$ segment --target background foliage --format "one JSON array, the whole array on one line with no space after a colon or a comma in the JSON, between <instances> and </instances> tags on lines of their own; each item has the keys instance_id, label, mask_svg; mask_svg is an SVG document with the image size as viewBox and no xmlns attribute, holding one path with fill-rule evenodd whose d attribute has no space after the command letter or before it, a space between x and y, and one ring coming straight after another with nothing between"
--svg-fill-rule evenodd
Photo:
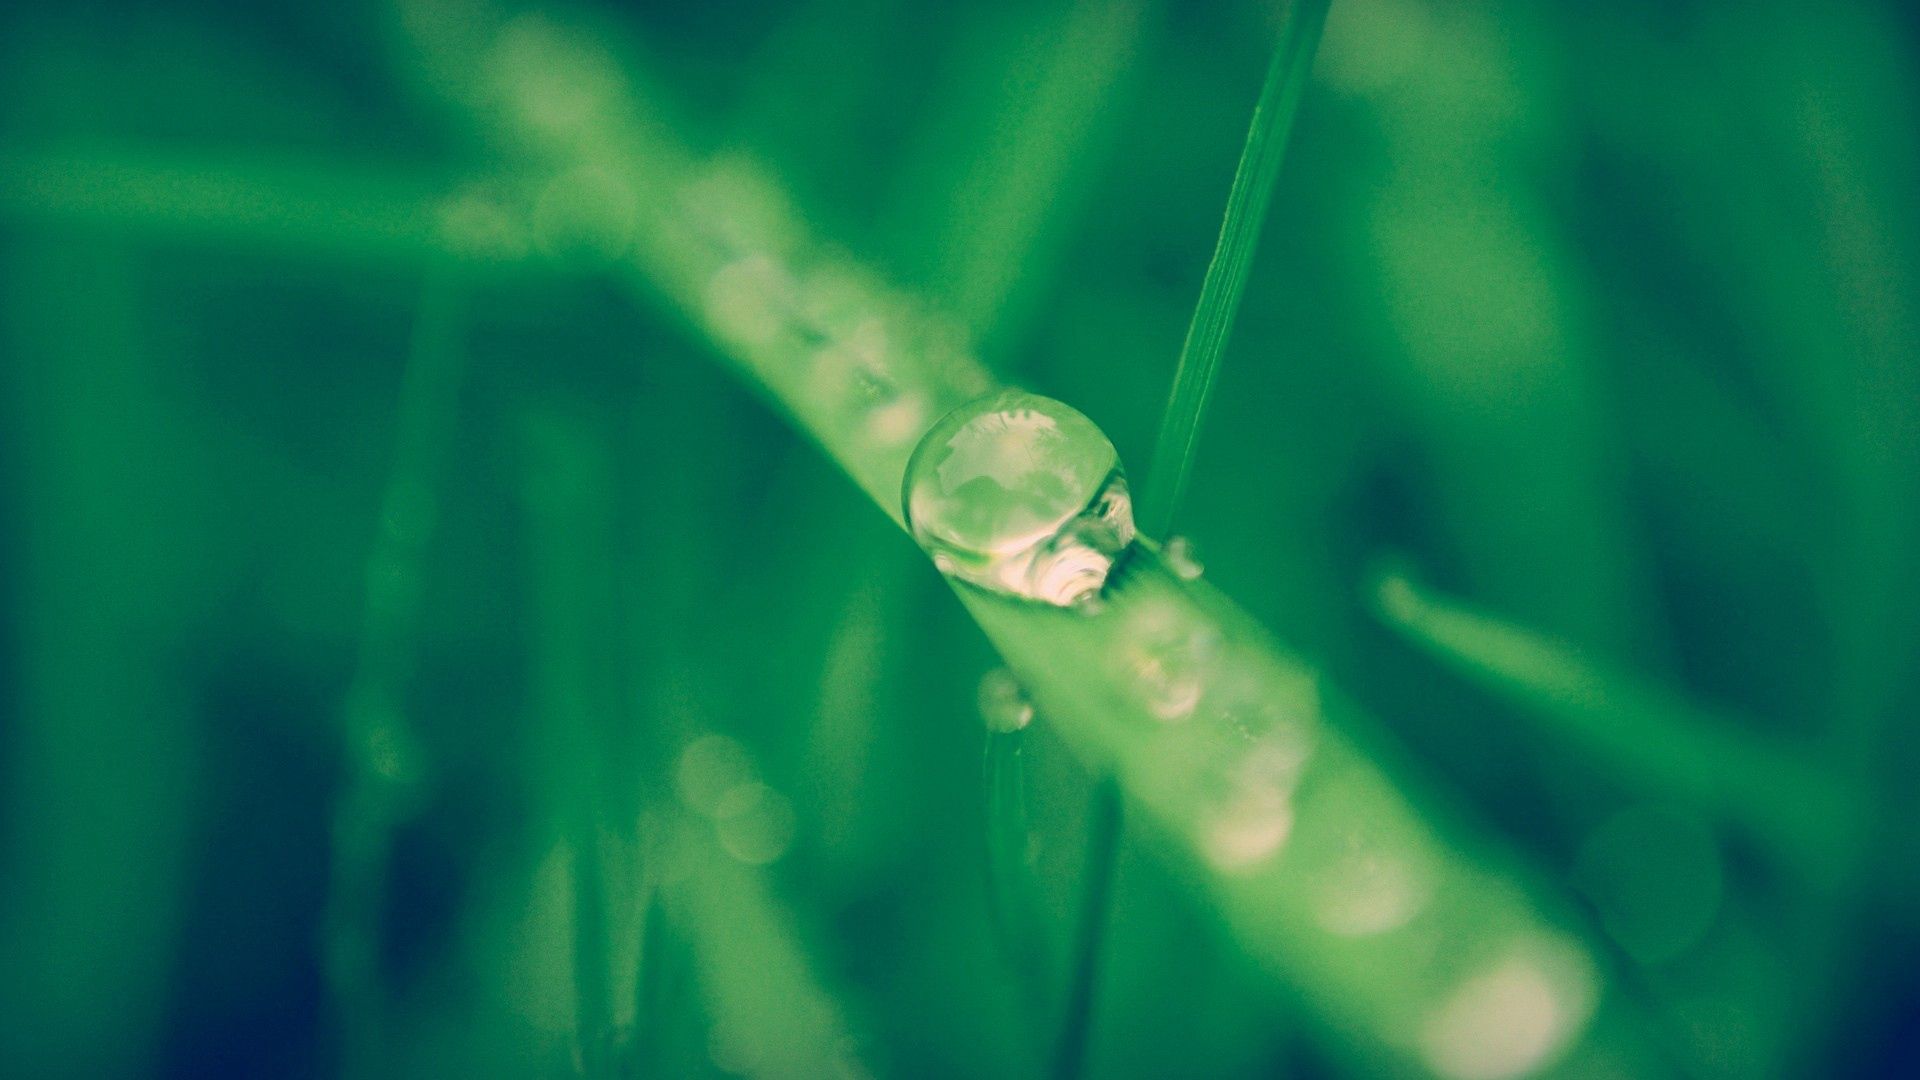
<instances>
[{"instance_id":1,"label":"background foliage","mask_svg":"<svg viewBox=\"0 0 1920 1080\"><path fill-rule=\"evenodd\" d=\"M1037 1059L1080 872L1088 774L1039 718L1026 744L1043 974L1000 950L989 918L976 682L996 661L918 551L699 336L609 272L606 193L542 186L520 214L524 162L444 97L404 28L424 12L460 25L459 5L16 5L0 15L1 564L0 1057L12 1075L619 1072L768 1073L799 1050L850 1075L1017 1075ZM1396 776L1573 909L1674 1071L1711 1077L1893 1072L1914 1065L1916 677L1920 23L1903 3L1554 4L1336 0L1199 452L1185 522L1213 581L1376 719ZM626 77L694 154L758 163L837 247L967 328L1000 376L1075 404L1144 464L1279 17L1271 4L783 2L613 5L565 14L620 44ZM1137 834L1123 851L1088 1070L1098 1076L1348 1075L1379 1067L1224 934L1206 897ZM378 821L359 952L338 933L341 848ZM379 1007L357 1017L328 994L357 961Z\"/></svg>"}]
</instances>

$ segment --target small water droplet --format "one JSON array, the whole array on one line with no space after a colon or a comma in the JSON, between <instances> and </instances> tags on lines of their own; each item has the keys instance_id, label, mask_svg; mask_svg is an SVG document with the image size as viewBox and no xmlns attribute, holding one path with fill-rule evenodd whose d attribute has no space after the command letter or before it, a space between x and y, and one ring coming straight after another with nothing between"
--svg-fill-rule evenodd
<instances>
[{"instance_id":1,"label":"small water droplet","mask_svg":"<svg viewBox=\"0 0 1920 1080\"><path fill-rule=\"evenodd\" d=\"M990 395L955 409L926 432L908 464L904 485L904 512L911 532L947 574L994 592L1065 607L1076 605L1099 593L1120 554L1135 535L1128 487L1113 444L1091 420L1062 402L1010 389Z\"/></svg>"},{"instance_id":2,"label":"small water droplet","mask_svg":"<svg viewBox=\"0 0 1920 1080\"><path fill-rule=\"evenodd\" d=\"M1280 852L1290 836L1294 822L1294 792L1309 752L1305 744L1272 734L1247 751L1229 779L1224 801L1206 822L1201 839L1203 850L1215 867L1225 873L1247 873Z\"/></svg>"},{"instance_id":3,"label":"small water droplet","mask_svg":"<svg viewBox=\"0 0 1920 1080\"><path fill-rule=\"evenodd\" d=\"M1120 654L1144 704L1154 717L1168 722L1182 721L1194 713L1218 667L1219 638L1211 627L1194 621L1176 606L1162 602L1143 603L1130 614Z\"/></svg>"},{"instance_id":4,"label":"small water droplet","mask_svg":"<svg viewBox=\"0 0 1920 1080\"><path fill-rule=\"evenodd\" d=\"M1191 581L1200 577L1204 571L1204 567L1195 554L1192 542L1184 536L1174 536L1167 540L1162 549L1162 558L1164 562L1173 573L1182 580Z\"/></svg>"},{"instance_id":5,"label":"small water droplet","mask_svg":"<svg viewBox=\"0 0 1920 1080\"><path fill-rule=\"evenodd\" d=\"M722 796L713 811L720 846L737 860L750 865L766 865L779 859L791 845L796 829L795 813L790 802L778 792L762 783L752 782L737 786Z\"/></svg>"},{"instance_id":6,"label":"small water droplet","mask_svg":"<svg viewBox=\"0 0 1920 1080\"><path fill-rule=\"evenodd\" d=\"M978 693L979 708L988 730L995 733L1010 733L1024 729L1032 722L1035 710L1025 692L1010 671L1004 668L994 668L982 677Z\"/></svg>"},{"instance_id":7,"label":"small water droplet","mask_svg":"<svg viewBox=\"0 0 1920 1080\"><path fill-rule=\"evenodd\" d=\"M1554 937L1519 942L1499 961L1459 983L1425 1022L1419 1040L1429 1069L1450 1080L1500 1080L1531 1075L1549 1065L1585 1024L1592 1011L1595 986L1590 963L1577 947Z\"/></svg>"},{"instance_id":8,"label":"small water droplet","mask_svg":"<svg viewBox=\"0 0 1920 1080\"><path fill-rule=\"evenodd\" d=\"M683 804L703 815L714 816L727 795L737 788L755 782L754 769L746 750L739 742L722 735L712 734L699 737L688 743L679 754L675 769L676 786Z\"/></svg>"}]
</instances>

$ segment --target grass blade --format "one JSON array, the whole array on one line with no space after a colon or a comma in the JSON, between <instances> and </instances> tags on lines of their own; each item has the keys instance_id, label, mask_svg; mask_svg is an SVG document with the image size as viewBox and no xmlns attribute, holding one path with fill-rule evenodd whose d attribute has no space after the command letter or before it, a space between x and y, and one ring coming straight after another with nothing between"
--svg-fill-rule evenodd
<instances>
[{"instance_id":1,"label":"grass blade","mask_svg":"<svg viewBox=\"0 0 1920 1080\"><path fill-rule=\"evenodd\" d=\"M1220 233L1181 352L1172 389L1147 478L1150 482L1143 499L1140 526L1145 535L1163 539L1170 535L1185 490L1205 411L1220 361L1237 314L1257 243L1331 0L1294 0L1287 9L1231 187Z\"/></svg>"},{"instance_id":2,"label":"grass blade","mask_svg":"<svg viewBox=\"0 0 1920 1080\"><path fill-rule=\"evenodd\" d=\"M1061 18L1028 35L1010 55L986 61L983 74L1001 93L989 106L984 145L973 149L957 183L946 183L954 153L967 154L940 137L940 151L909 177L914 191L951 189L941 228L932 249L930 281L937 282L947 307L983 340L1000 340L1024 322L1034 299L1034 288L1058 263L1060 226L1075 213L1084 177L1100 159L1099 144L1114 118L1107 109L1132 60L1145 20L1139 0L1075 0ZM981 113L977 90L963 96L962 117ZM943 134L961 124L937 125Z\"/></svg>"},{"instance_id":3,"label":"grass blade","mask_svg":"<svg viewBox=\"0 0 1920 1080\"><path fill-rule=\"evenodd\" d=\"M983 759L983 786L986 794L988 895L997 936L1009 961L1030 992L1038 982L1043 958L1043 944L1029 852L1031 839L1026 790L1026 772L1023 754L1025 731L988 731Z\"/></svg>"},{"instance_id":4,"label":"grass blade","mask_svg":"<svg viewBox=\"0 0 1920 1080\"><path fill-rule=\"evenodd\" d=\"M1737 719L1714 715L1674 694L1587 660L1574 649L1431 592L1400 572L1381 573L1374 587L1376 606L1388 625L1454 669L1496 693L1518 703L1549 732L1589 750L1619 774L1712 809L1772 842L1783 857L1825 879L1835 871L1850 815L1847 800L1831 776L1816 765L1741 729Z\"/></svg>"},{"instance_id":5,"label":"grass blade","mask_svg":"<svg viewBox=\"0 0 1920 1080\"><path fill-rule=\"evenodd\" d=\"M1124 818L1122 793L1118 782L1110 775L1100 778L1092 800L1086 863L1068 983L1051 1073L1054 1080L1075 1080L1083 1073L1094 1017L1094 1005Z\"/></svg>"},{"instance_id":6,"label":"grass blade","mask_svg":"<svg viewBox=\"0 0 1920 1080\"><path fill-rule=\"evenodd\" d=\"M343 1073L356 1076L376 1072L385 1053L384 1018L387 1010L378 975L380 925L392 831L398 824L419 765L401 702L414 657L421 574L436 515L436 483L455 417L465 358L460 335L465 319L465 284L445 259L429 263L403 374L394 455L365 580L364 610L357 658L345 705L346 789L335 808L326 925L327 976L342 1040Z\"/></svg>"},{"instance_id":7,"label":"grass blade","mask_svg":"<svg viewBox=\"0 0 1920 1080\"><path fill-rule=\"evenodd\" d=\"M1608 992L1596 954L1562 904L1485 845L1460 843L1460 827L1352 734L1368 726L1348 703L1204 580L1184 581L1144 546L1110 586L1110 601L1098 612L1064 612L960 587L955 593L1071 748L1094 769L1110 771L1196 889L1205 893L1249 958L1294 987L1334 1041L1407 1072L1467 1075L1495 1054L1502 1076L1537 1073L1554 1065L1640 1075L1652 1068L1628 999ZM996 387L995 379L907 300L809 234L775 187L734 165L724 174L692 157L641 98L604 89L634 84L606 42L527 16L495 28L418 19L410 26L423 66L442 72L479 69L473 47L513 36L517 70L541 74L522 87L515 75L454 91L480 121L561 169L591 160L644 190L626 261L634 284L691 326L835 461L899 525L901 479L917 440L939 415ZM584 80L597 94L562 118L529 116L556 76ZM1523 1018L1485 1004L1487 984L1523 981L1543 1006Z\"/></svg>"},{"instance_id":8,"label":"grass blade","mask_svg":"<svg viewBox=\"0 0 1920 1080\"><path fill-rule=\"evenodd\" d=\"M601 734L608 701L594 649L599 598L610 575L611 528L607 506L612 490L603 451L565 414L538 413L528 418L524 434L528 460L525 488L534 562L538 701L550 745L554 792L572 878L572 968L578 1057L587 1078L611 1076L615 1041L612 1000L607 871L601 854L606 822L602 760L607 750Z\"/></svg>"},{"instance_id":9,"label":"grass blade","mask_svg":"<svg viewBox=\"0 0 1920 1080\"><path fill-rule=\"evenodd\" d=\"M1169 537L1186 485L1210 393L1241 300L1257 242L1328 9L1328 0L1296 0L1287 10L1229 193L1221 230L1184 343L1158 438L1143 500L1140 527L1145 536ZM1120 786L1106 779L1096 786L1090 817L1096 825L1075 954L1056 1075L1069 1078L1077 1073L1089 1025L1099 948L1107 918L1111 871L1122 833L1123 807Z\"/></svg>"}]
</instances>

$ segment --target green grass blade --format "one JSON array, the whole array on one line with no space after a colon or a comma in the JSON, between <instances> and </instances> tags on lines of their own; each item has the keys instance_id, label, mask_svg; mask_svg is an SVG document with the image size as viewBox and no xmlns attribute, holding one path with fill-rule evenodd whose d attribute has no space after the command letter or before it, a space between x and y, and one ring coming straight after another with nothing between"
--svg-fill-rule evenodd
<instances>
[{"instance_id":1,"label":"green grass blade","mask_svg":"<svg viewBox=\"0 0 1920 1080\"><path fill-rule=\"evenodd\" d=\"M1329 0L1294 0L1288 7L1231 187L1220 233L1180 355L1171 394L1156 443L1139 523L1144 534L1162 539L1170 535L1186 487L1209 397L1242 297L1261 230L1330 4Z\"/></svg>"},{"instance_id":2,"label":"green grass blade","mask_svg":"<svg viewBox=\"0 0 1920 1080\"><path fill-rule=\"evenodd\" d=\"M1037 985L1043 958L1043 942L1030 858L1031 833L1026 792L1027 782L1024 754L1025 731L988 731L983 759L983 788L986 794L988 891L996 933L1009 962L1023 982L1023 990L1031 994Z\"/></svg>"},{"instance_id":3,"label":"green grass blade","mask_svg":"<svg viewBox=\"0 0 1920 1080\"><path fill-rule=\"evenodd\" d=\"M1069 977L1050 1074L1056 1080L1077 1080L1083 1073L1092 1031L1101 960L1109 920L1114 879L1124 823L1122 791L1110 774L1099 779L1092 799L1086 863L1082 879L1081 908L1077 917Z\"/></svg>"},{"instance_id":4,"label":"green grass blade","mask_svg":"<svg viewBox=\"0 0 1920 1080\"><path fill-rule=\"evenodd\" d=\"M1173 387L1161 425L1143 499L1140 526L1145 535L1164 538L1170 535L1185 489L1211 389L1240 304L1255 249L1329 5L1325 0L1296 0L1286 13L1230 190L1221 230L1178 362ZM1090 817L1096 824L1076 948L1056 1074L1067 1078L1077 1073L1090 1018L1099 945L1104 936L1111 869L1122 833L1123 797L1117 785L1103 780L1096 788Z\"/></svg>"},{"instance_id":5,"label":"green grass blade","mask_svg":"<svg viewBox=\"0 0 1920 1080\"><path fill-rule=\"evenodd\" d=\"M594 663L597 599L604 594L611 567L610 482L604 453L567 415L539 413L529 418L524 432L527 457L525 492L533 555L537 693L542 725L550 744L553 792L572 877L572 969L578 1054L587 1078L611 1076L614 1047L607 873L601 854L606 822L602 761L607 749L601 733L610 698L603 690L601 669Z\"/></svg>"},{"instance_id":6,"label":"green grass blade","mask_svg":"<svg viewBox=\"0 0 1920 1080\"><path fill-rule=\"evenodd\" d=\"M212 790L222 761L205 725L205 684L180 658L179 626L210 617L204 565L216 546L217 517L196 520L192 480L216 469L201 421L171 393L191 351L161 330L157 268L120 245L23 230L0 243L0 421L7 449L0 584L5 594L0 673L0 929L0 1070L12 1075L135 1075L158 1070L169 1035L166 991L176 984L206 841Z\"/></svg>"},{"instance_id":7,"label":"green grass blade","mask_svg":"<svg viewBox=\"0 0 1920 1080\"><path fill-rule=\"evenodd\" d=\"M841 1004L826 987L765 875L755 867L738 862L723 851L708 828L682 814L670 842L673 871L663 883L666 912L685 932L700 996L714 1025L715 1051L729 1072L792 1078L869 1075Z\"/></svg>"},{"instance_id":8,"label":"green grass blade","mask_svg":"<svg viewBox=\"0 0 1920 1080\"><path fill-rule=\"evenodd\" d=\"M343 716L348 777L333 818L333 848L326 917L327 976L342 1040L344 1072L357 1076L376 1072L387 1048L383 1032L387 1007L378 976L379 935L391 841L419 767L413 737L404 716L403 699L414 658L421 575L436 516L438 478L455 419L465 360L461 332L465 323L466 289L457 270L445 259L429 263L402 378L393 458L367 569L359 645Z\"/></svg>"},{"instance_id":9,"label":"green grass blade","mask_svg":"<svg viewBox=\"0 0 1920 1080\"><path fill-rule=\"evenodd\" d=\"M164 155L126 150L108 152L13 152L0 153L0 220L78 225L168 238L314 252L329 255L417 262L438 257L448 249L440 228L447 185L443 180L329 163L290 160L262 161L256 153L242 157Z\"/></svg>"},{"instance_id":10,"label":"green grass blade","mask_svg":"<svg viewBox=\"0 0 1920 1080\"><path fill-rule=\"evenodd\" d=\"M1481 1069L1492 1051L1504 1075L1535 1074L1556 1062L1635 1075L1650 1068L1626 999L1609 991L1599 962L1562 903L1485 845L1460 843L1460 827L1354 736L1369 725L1307 667L1204 581L1183 581L1146 548L1128 563L1100 612L1053 610L959 586L955 592L1068 745L1096 771L1111 771L1148 827L1168 840L1161 851L1214 906L1250 960L1291 984L1339 1046L1408 1071L1460 1075ZM628 85L624 62L602 41L522 18L498 30L523 52L512 70L541 74L469 86L459 97L482 123L563 169L591 161L632 181L640 198L627 265L636 286L695 328L899 524L901 478L916 442L938 415L997 386L988 372L897 293L808 233L774 186L733 164L724 171L700 164L660 123L646 101L603 87ZM443 72L478 69L472 46L497 36L467 20L443 26L421 19L412 26L424 66ZM554 74L603 89L564 117L528 117L515 99L543 100ZM1489 1004L1489 990L1520 981L1545 1005L1522 1019Z\"/></svg>"},{"instance_id":11,"label":"green grass blade","mask_svg":"<svg viewBox=\"0 0 1920 1080\"><path fill-rule=\"evenodd\" d=\"M1714 810L1773 842L1783 857L1826 878L1833 872L1851 816L1846 797L1831 775L1803 757L1743 731L1737 719L1715 715L1673 694L1588 660L1572 648L1433 593L1397 571L1380 575L1374 589L1377 608L1389 626L1451 667L1503 697L1518 702L1543 728L1590 751L1610 771Z\"/></svg>"},{"instance_id":12,"label":"green grass blade","mask_svg":"<svg viewBox=\"0 0 1920 1080\"><path fill-rule=\"evenodd\" d=\"M975 147L957 182L941 183L952 174L954 155L968 153L940 139L940 152L910 176L915 190L949 190L949 202L931 251L932 274L946 306L982 340L995 340L1023 323L1035 289L1059 259L1059 227L1074 214L1083 177L1100 157L1096 149L1114 117L1106 110L1136 48L1145 20L1139 0L1078 0L1058 19L1026 37L1010 56L996 58L985 73L1001 94L984 109L971 92L957 112L966 117L988 114L983 146ZM934 130L945 132L958 125L940 124Z\"/></svg>"}]
</instances>

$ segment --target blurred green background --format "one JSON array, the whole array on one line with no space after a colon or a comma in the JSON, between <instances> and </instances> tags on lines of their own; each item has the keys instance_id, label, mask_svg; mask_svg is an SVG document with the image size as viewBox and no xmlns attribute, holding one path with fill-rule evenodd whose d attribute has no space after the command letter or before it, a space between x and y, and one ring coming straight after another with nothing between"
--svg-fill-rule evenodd
<instances>
[{"instance_id":1,"label":"blurred green background","mask_svg":"<svg viewBox=\"0 0 1920 1080\"><path fill-rule=\"evenodd\" d=\"M987 905L978 681L995 661L920 552L681 323L619 282L567 205L514 220L509 156L429 94L384 5L12 4L0 15L0 575L0 1071L13 1076L326 1075L355 1070L353 1038L391 1075L782 1075L780 1047L821 1041L843 1076L1026 1076L1053 1020L996 944ZM1907 3L1335 1L1196 466L1186 526L1214 582L1382 720L1408 776L1572 899L1683 1075L1912 1075L1920 1059L1920 849L1914 833L1920 578L1920 12ZM569 9L614 39L695 152L754 159L804 208L812 231L969 327L996 372L1087 412L1132 462L1145 462L1281 11L1275 3L778 1ZM1726 737L1783 748L1859 797L1844 838L1859 866L1833 883L1797 879L1739 821L1600 758L1385 623L1369 592L1383 558L1445 594L1696 703ZM1236 951L1200 897L1137 840L1123 851L1087 1072L1095 1076L1346 1076L1373 1071ZM1039 890L1052 937L1064 939L1080 873L1088 775L1038 720L1026 744ZM355 843L356 797L383 826L357 918L375 934L341 954L339 842ZM451 266L429 240L452 217L514 256ZM357 961L379 1005L360 1033L326 988ZM602 1045L577 1034L584 1010L611 1021ZM686 881L681 907L651 903L663 879Z\"/></svg>"}]
</instances>

